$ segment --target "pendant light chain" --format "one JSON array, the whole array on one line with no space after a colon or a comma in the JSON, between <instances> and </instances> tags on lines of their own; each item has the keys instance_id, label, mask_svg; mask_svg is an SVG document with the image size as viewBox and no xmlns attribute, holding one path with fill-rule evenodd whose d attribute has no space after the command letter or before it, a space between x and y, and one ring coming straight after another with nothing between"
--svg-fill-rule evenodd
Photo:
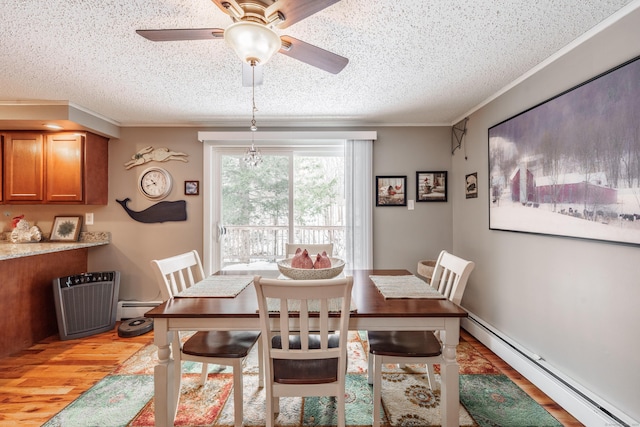
<instances>
[{"instance_id":1,"label":"pendant light chain","mask_svg":"<svg viewBox=\"0 0 640 427\"><path fill-rule=\"evenodd\" d=\"M247 166L252 167L256 167L262 161L262 157L260 151L254 147L254 132L258 130L256 123L255 117L255 113L257 109L255 102L255 69L256 63L253 59L250 64L252 68L252 117L250 129L251 131L251 141L252 139L251 147L247 151L243 160Z\"/></svg>"}]
</instances>

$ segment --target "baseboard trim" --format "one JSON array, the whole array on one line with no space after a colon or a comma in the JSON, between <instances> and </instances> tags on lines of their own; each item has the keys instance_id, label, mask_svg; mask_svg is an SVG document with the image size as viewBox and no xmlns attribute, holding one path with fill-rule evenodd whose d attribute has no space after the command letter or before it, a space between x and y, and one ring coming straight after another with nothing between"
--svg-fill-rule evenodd
<instances>
[{"instance_id":1,"label":"baseboard trim","mask_svg":"<svg viewBox=\"0 0 640 427\"><path fill-rule=\"evenodd\" d=\"M161 301L118 301L117 307L116 320L120 321L124 319L131 319L139 317L143 317L145 313L162 303Z\"/></svg>"},{"instance_id":2,"label":"baseboard trim","mask_svg":"<svg viewBox=\"0 0 640 427\"><path fill-rule=\"evenodd\" d=\"M634 420L607 402L602 401L591 393L545 364L544 360L537 360L536 354L530 354L484 322L477 316L469 312L469 318L462 320L462 327L479 341L540 389L579 421L587 426L599 427L606 426L616 427L621 426L627 427L640 425L639 421Z\"/></svg>"}]
</instances>

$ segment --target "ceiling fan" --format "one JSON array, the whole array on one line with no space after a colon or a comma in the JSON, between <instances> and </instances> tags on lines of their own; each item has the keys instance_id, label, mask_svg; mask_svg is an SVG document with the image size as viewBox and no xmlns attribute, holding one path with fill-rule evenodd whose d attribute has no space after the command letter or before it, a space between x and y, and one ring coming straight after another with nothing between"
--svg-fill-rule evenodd
<instances>
[{"instance_id":1,"label":"ceiling fan","mask_svg":"<svg viewBox=\"0 0 640 427\"><path fill-rule=\"evenodd\" d=\"M187 29L168 29L136 30L138 34L152 41L173 41L219 39L225 39L243 61L252 66L263 65L277 52L334 74L338 73L348 64L348 59L336 54L287 35L278 36L272 28L284 29L336 3L341 0L212 0L220 9L231 17L234 23L225 29L215 28Z\"/></svg>"}]
</instances>

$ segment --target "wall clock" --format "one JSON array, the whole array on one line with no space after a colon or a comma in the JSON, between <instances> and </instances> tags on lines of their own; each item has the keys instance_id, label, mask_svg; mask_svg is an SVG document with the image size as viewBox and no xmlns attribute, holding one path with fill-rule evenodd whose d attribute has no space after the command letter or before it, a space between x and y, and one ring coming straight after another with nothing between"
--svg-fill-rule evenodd
<instances>
[{"instance_id":1,"label":"wall clock","mask_svg":"<svg viewBox=\"0 0 640 427\"><path fill-rule=\"evenodd\" d=\"M138 181L138 188L145 197L151 200L161 200L168 196L172 187L172 177L167 170L159 167L149 167L142 172Z\"/></svg>"}]
</instances>

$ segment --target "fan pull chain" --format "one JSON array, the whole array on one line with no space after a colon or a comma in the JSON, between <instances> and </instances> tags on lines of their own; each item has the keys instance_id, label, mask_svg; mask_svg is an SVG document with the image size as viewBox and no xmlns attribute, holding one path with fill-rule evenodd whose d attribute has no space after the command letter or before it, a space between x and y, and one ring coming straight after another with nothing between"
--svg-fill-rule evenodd
<instances>
[{"instance_id":1,"label":"fan pull chain","mask_svg":"<svg viewBox=\"0 0 640 427\"><path fill-rule=\"evenodd\" d=\"M253 104L252 113L252 117L250 130L255 132L256 130L257 132L257 127L255 117L255 113L257 109L255 102L255 68L256 64L255 60L252 60L250 66L251 64L252 72L252 106Z\"/></svg>"}]
</instances>

